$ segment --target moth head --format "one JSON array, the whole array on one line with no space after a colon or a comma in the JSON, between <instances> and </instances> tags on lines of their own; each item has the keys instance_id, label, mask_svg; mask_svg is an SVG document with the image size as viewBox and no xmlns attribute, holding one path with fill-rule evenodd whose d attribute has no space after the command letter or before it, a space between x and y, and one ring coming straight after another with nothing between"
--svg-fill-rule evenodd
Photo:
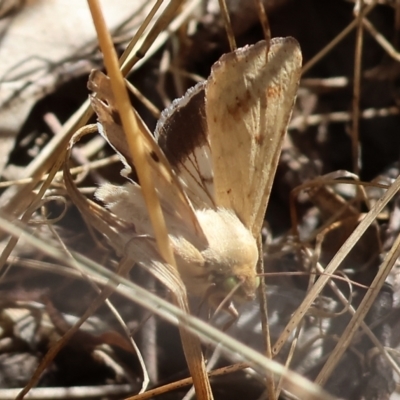
<instances>
[{"instance_id":1,"label":"moth head","mask_svg":"<svg viewBox=\"0 0 400 400\"><path fill-rule=\"evenodd\" d=\"M243 258L237 260L237 264L231 267L229 272L220 273L213 271L210 273L208 279L209 283L209 287L206 295L209 302L214 306L219 306L220 303L226 300L232 300L240 303L253 300L255 296L256 290L260 282L259 278L255 273L255 264L258 261L255 258L255 263L243 263L240 261L244 261Z\"/></svg>"},{"instance_id":2,"label":"moth head","mask_svg":"<svg viewBox=\"0 0 400 400\"><path fill-rule=\"evenodd\" d=\"M197 213L201 225L208 241L208 248L201 252L205 260L204 269L207 274L207 291L206 295L209 301L213 305L217 305L229 296L234 300L239 302L252 300L259 284L259 279L256 274L256 265L259 257L256 242L251 232L246 228L232 211L223 209L219 209L216 211L208 210Z\"/></svg>"},{"instance_id":3,"label":"moth head","mask_svg":"<svg viewBox=\"0 0 400 400\"><path fill-rule=\"evenodd\" d=\"M254 275L254 269L248 274L242 273L236 276L231 276L227 278L223 281L223 290L227 293L232 292L234 297L240 300L250 301L254 299L256 290L260 283L260 278Z\"/></svg>"}]
</instances>

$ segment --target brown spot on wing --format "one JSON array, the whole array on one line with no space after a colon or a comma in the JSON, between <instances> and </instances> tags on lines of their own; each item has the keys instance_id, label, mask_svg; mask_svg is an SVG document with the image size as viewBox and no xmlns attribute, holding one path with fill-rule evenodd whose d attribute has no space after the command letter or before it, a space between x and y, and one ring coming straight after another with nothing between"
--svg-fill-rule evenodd
<instances>
[{"instance_id":1,"label":"brown spot on wing","mask_svg":"<svg viewBox=\"0 0 400 400\"><path fill-rule=\"evenodd\" d=\"M120 115L117 109L111 109L111 115L114 122L118 125L122 127L122 123Z\"/></svg>"},{"instance_id":2,"label":"brown spot on wing","mask_svg":"<svg viewBox=\"0 0 400 400\"><path fill-rule=\"evenodd\" d=\"M157 154L153 151L150 152L150 157L156 162L158 163L160 161L158 156L157 155Z\"/></svg>"},{"instance_id":3,"label":"brown spot on wing","mask_svg":"<svg viewBox=\"0 0 400 400\"><path fill-rule=\"evenodd\" d=\"M237 96L235 98L230 104L227 104L227 111L231 114L233 118L238 120L241 119L243 114L248 113L251 107L252 103L252 97L251 93L249 89L246 89L246 90L241 97Z\"/></svg>"},{"instance_id":4,"label":"brown spot on wing","mask_svg":"<svg viewBox=\"0 0 400 400\"><path fill-rule=\"evenodd\" d=\"M254 138L256 143L258 144L256 145L262 146L265 138L266 137L262 134L259 133L255 134Z\"/></svg>"}]
</instances>

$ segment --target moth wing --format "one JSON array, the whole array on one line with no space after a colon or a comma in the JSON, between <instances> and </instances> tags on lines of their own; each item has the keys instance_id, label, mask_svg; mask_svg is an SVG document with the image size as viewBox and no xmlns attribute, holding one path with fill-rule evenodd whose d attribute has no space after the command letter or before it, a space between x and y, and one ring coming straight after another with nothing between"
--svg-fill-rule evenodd
<instances>
[{"instance_id":1,"label":"moth wing","mask_svg":"<svg viewBox=\"0 0 400 400\"><path fill-rule=\"evenodd\" d=\"M215 198L217 206L234 210L242 222L255 236L259 235L270 193L283 141L294 103L301 72L302 57L298 42L292 38L276 38L271 41L269 50L266 42L262 41L252 46L247 46L225 55L214 65L206 87L206 110L209 140L212 150L212 159L214 170L214 182Z\"/></svg>"},{"instance_id":2,"label":"moth wing","mask_svg":"<svg viewBox=\"0 0 400 400\"><path fill-rule=\"evenodd\" d=\"M194 87L189 89L183 97L175 100L170 107L164 110L155 130L155 137L174 170L179 177L192 204L197 208L215 208L213 177L213 171L210 145L208 139L207 124L205 112L205 82L201 82Z\"/></svg>"},{"instance_id":3,"label":"moth wing","mask_svg":"<svg viewBox=\"0 0 400 400\"><path fill-rule=\"evenodd\" d=\"M167 224L175 219L182 222L183 228L188 230L197 236L204 237L202 230L198 222L193 208L180 183L163 153L148 130L143 122L139 119L143 129L145 148L147 152L147 160L151 168L154 183L159 195L162 206L166 214ZM88 87L93 93L91 96L91 102L101 124L100 133L114 149L119 155L125 167L122 174L133 182L132 176L133 162L121 123L118 111L115 105L110 83L108 77L99 71L92 71L89 78Z\"/></svg>"}]
</instances>

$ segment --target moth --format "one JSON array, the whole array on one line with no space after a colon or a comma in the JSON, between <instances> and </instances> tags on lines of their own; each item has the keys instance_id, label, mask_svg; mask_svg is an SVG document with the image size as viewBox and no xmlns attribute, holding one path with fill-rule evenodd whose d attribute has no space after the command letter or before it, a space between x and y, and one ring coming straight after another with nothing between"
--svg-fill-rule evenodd
<instances>
[{"instance_id":1,"label":"moth","mask_svg":"<svg viewBox=\"0 0 400 400\"><path fill-rule=\"evenodd\" d=\"M294 103L301 73L302 55L297 41L289 37L272 39L270 43L263 41L225 54L213 65L208 79L195 86L163 112L153 136L147 132L145 136L146 155L151 168L154 184L159 196L179 274L189 294L207 298L210 304L215 306L221 302L234 287L239 286L232 297L236 302L253 299L259 280L255 271L259 256L256 242L261 229L283 141ZM162 280L170 266L166 265L157 249L152 228L139 184L132 177L133 165L107 76L96 70L90 76L88 87L92 91L91 102L98 117L100 132L118 153L125 167L121 174L129 180L122 186L104 184L94 194L121 223L119 230L120 242L113 244L136 262L146 267Z\"/></svg>"}]
</instances>

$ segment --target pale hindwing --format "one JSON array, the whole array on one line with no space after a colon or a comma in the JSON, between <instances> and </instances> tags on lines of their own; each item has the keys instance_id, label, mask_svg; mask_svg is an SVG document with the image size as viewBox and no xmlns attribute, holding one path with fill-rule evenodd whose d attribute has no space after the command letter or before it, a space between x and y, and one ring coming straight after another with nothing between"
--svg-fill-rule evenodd
<instances>
[{"instance_id":1,"label":"pale hindwing","mask_svg":"<svg viewBox=\"0 0 400 400\"><path fill-rule=\"evenodd\" d=\"M212 160L214 168L214 187L217 206L233 209L243 223L255 236L259 235L270 193L284 137L291 114L300 77L302 60L300 48L296 40L291 38L273 39L267 57L267 45L265 40L225 55L214 65L206 86L206 110L209 140L212 151Z\"/></svg>"},{"instance_id":2,"label":"pale hindwing","mask_svg":"<svg viewBox=\"0 0 400 400\"><path fill-rule=\"evenodd\" d=\"M205 82L201 82L194 87L189 89L183 97L174 101L170 107L164 110L155 130L155 136L161 148L168 159L172 167L179 177L190 200L196 209L215 207L213 181L213 171L210 146L208 140L204 93Z\"/></svg>"}]
</instances>

